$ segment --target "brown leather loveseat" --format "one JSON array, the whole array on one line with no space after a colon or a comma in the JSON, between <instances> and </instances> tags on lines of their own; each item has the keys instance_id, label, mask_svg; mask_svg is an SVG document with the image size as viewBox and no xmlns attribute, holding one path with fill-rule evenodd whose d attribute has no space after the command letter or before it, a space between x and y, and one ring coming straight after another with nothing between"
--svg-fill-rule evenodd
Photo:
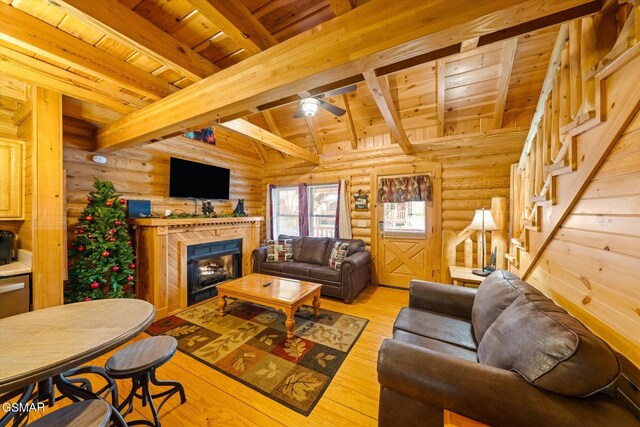
<instances>
[{"instance_id":1,"label":"brown leather loveseat","mask_svg":"<svg viewBox=\"0 0 640 427\"><path fill-rule=\"evenodd\" d=\"M378 377L380 385L379 426L442 426L444 408L493 426L639 426L639 422L613 395L620 368L618 358L606 343L594 335L582 324L532 286L507 271L498 270L482 282L478 290L415 280L410 285L409 307L402 308L395 322L393 339L386 339L380 348L378 362Z\"/></svg>"},{"instance_id":2,"label":"brown leather loveseat","mask_svg":"<svg viewBox=\"0 0 640 427\"><path fill-rule=\"evenodd\" d=\"M280 235L278 240L287 239L292 239L293 247L293 262L266 262L267 256L267 247L261 247L252 251L253 265L253 272L283 277L309 281L322 284L321 295L341 298L346 303L351 303L356 296L371 283L371 253L366 251L364 241L357 239L345 239L289 236ZM334 244L338 241L349 243L347 255L343 261L339 271L329 267L329 260Z\"/></svg>"}]
</instances>

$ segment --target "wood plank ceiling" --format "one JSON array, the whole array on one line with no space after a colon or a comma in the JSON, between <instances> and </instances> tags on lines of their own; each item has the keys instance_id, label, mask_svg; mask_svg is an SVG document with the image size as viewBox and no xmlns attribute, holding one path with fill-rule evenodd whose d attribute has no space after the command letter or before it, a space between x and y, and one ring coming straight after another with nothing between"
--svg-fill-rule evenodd
<instances>
[{"instance_id":1,"label":"wood plank ceiling","mask_svg":"<svg viewBox=\"0 0 640 427\"><path fill-rule=\"evenodd\" d=\"M85 121L98 128L212 75L364 4L363 0L178 0L101 0L97 2L82 0L0 0L0 59L1 117L10 117L24 101L24 94L13 98L13 91L7 89L21 80L64 93L64 115ZM346 94L324 98L327 102L347 110L347 114L339 117L321 109L312 120L292 117L299 105L295 97L250 110L229 119L243 118L266 131L268 143L255 132L241 136L224 127L216 126L221 143L240 147L265 162L275 149L316 163L317 154L347 151L369 146L377 139L387 143L399 143L405 152L412 153L411 142L496 129L527 126L536 103L559 26L542 22L532 31L520 31L518 36L478 47L478 37L464 42L456 54L426 61L378 77L370 71L356 79L357 90ZM309 156L288 145L292 143L315 154ZM238 125L234 128L250 129L250 124Z\"/></svg>"}]
</instances>

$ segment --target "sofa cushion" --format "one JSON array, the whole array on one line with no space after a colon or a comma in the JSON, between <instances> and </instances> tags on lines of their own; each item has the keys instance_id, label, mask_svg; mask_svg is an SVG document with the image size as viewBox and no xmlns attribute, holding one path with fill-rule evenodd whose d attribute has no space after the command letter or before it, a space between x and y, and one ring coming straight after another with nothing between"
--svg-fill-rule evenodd
<instances>
[{"instance_id":1,"label":"sofa cushion","mask_svg":"<svg viewBox=\"0 0 640 427\"><path fill-rule=\"evenodd\" d=\"M309 270L311 265L301 262L294 262L296 261L285 264L283 268L282 272L291 275L295 275L301 277L309 277Z\"/></svg>"},{"instance_id":2,"label":"sofa cushion","mask_svg":"<svg viewBox=\"0 0 640 427\"><path fill-rule=\"evenodd\" d=\"M536 288L521 280L516 275L504 270L497 270L481 282L477 290L472 309L472 321L474 333L477 342L481 342L486 331L506 308L517 298L523 293L528 294L534 293L540 295L540 293Z\"/></svg>"},{"instance_id":3,"label":"sofa cushion","mask_svg":"<svg viewBox=\"0 0 640 427\"><path fill-rule=\"evenodd\" d=\"M519 296L496 320L486 332L478 348L478 358L481 363L504 369L516 371L530 383L545 390L572 397L585 397L598 392L612 385L616 380L620 370L619 363L615 355L605 342L594 335L581 323L540 293Z\"/></svg>"},{"instance_id":4,"label":"sofa cushion","mask_svg":"<svg viewBox=\"0 0 640 427\"><path fill-rule=\"evenodd\" d=\"M340 272L330 267L326 266L321 266L309 264L309 278L316 279L326 281L339 282L341 281Z\"/></svg>"},{"instance_id":5,"label":"sofa cushion","mask_svg":"<svg viewBox=\"0 0 640 427\"><path fill-rule=\"evenodd\" d=\"M289 266L290 262L274 262L270 263L262 263L260 272L262 273L277 272L281 272L283 271L283 267L285 264Z\"/></svg>"},{"instance_id":6,"label":"sofa cushion","mask_svg":"<svg viewBox=\"0 0 640 427\"><path fill-rule=\"evenodd\" d=\"M266 240L267 251L266 263L281 262L288 262L293 261L293 248L291 239L280 239L276 240Z\"/></svg>"},{"instance_id":7,"label":"sofa cushion","mask_svg":"<svg viewBox=\"0 0 640 427\"><path fill-rule=\"evenodd\" d=\"M323 265L329 265L329 261L333 247L337 241L349 243L349 248L347 252L347 257L352 255L355 253L360 252L365 250L365 245L363 240L359 239L347 239L331 238L327 238L327 246L324 260Z\"/></svg>"},{"instance_id":8,"label":"sofa cushion","mask_svg":"<svg viewBox=\"0 0 640 427\"><path fill-rule=\"evenodd\" d=\"M471 322L461 319L424 310L405 307L400 312L394 324L394 332L397 330L402 330L469 349L475 351L477 346L473 336Z\"/></svg>"},{"instance_id":9,"label":"sofa cushion","mask_svg":"<svg viewBox=\"0 0 640 427\"><path fill-rule=\"evenodd\" d=\"M298 259L295 258L295 251L294 254L294 261L305 262L320 265L324 265L324 257L327 245L327 238L302 237L302 248Z\"/></svg>"},{"instance_id":10,"label":"sofa cushion","mask_svg":"<svg viewBox=\"0 0 640 427\"><path fill-rule=\"evenodd\" d=\"M336 241L332 249L331 255L329 259L329 267L337 271L340 270L342 264L344 260L347 256L348 249L350 244L346 242Z\"/></svg>"},{"instance_id":11,"label":"sofa cushion","mask_svg":"<svg viewBox=\"0 0 640 427\"><path fill-rule=\"evenodd\" d=\"M394 339L402 342L415 345L442 353L454 357L474 362L477 362L477 356L476 352L442 341L436 340L426 337L401 330L396 330L393 336Z\"/></svg>"},{"instance_id":12,"label":"sofa cushion","mask_svg":"<svg viewBox=\"0 0 640 427\"><path fill-rule=\"evenodd\" d=\"M302 250L302 248L303 238L299 236L291 236L282 234L280 235L279 235L278 239L290 239L292 240L293 252L293 260L295 261L300 259L300 254Z\"/></svg>"}]
</instances>

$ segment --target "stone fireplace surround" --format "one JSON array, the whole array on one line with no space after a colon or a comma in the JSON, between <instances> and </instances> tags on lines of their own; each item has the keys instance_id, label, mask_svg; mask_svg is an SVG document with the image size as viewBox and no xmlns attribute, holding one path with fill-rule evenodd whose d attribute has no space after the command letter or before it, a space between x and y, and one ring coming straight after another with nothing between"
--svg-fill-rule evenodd
<instances>
[{"instance_id":1,"label":"stone fireplace surround","mask_svg":"<svg viewBox=\"0 0 640 427\"><path fill-rule=\"evenodd\" d=\"M187 282L187 248L192 245L238 239L242 239L242 265L241 270L244 275L251 273L251 252L260 245L260 230L262 217L231 217L229 218L200 218L178 219L145 218L131 220L130 224L135 227L137 266L136 296L140 299L145 299L156 307L156 319L160 319L178 312L188 307Z\"/></svg>"}]
</instances>

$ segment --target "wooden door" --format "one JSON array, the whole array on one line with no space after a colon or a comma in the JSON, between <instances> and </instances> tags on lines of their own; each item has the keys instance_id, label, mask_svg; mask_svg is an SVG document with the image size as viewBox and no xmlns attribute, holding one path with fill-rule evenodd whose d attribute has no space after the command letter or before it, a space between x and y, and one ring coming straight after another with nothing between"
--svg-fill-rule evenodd
<instances>
[{"instance_id":1,"label":"wooden door","mask_svg":"<svg viewBox=\"0 0 640 427\"><path fill-rule=\"evenodd\" d=\"M375 277L378 284L408 288L411 280L416 279L436 281L440 278L439 263L441 250L440 225L440 186L439 165L426 164L414 166L409 172L406 167L401 173L396 173L396 168L386 168L372 173L372 189L371 193L374 199L373 213L372 236ZM377 202L377 187L379 179L385 177L392 177L401 175L426 174L431 176L433 200L429 202L423 202L424 212L424 231L416 232L401 232L390 230L384 226L385 220L385 204ZM390 210L387 206L387 215Z\"/></svg>"}]
</instances>

